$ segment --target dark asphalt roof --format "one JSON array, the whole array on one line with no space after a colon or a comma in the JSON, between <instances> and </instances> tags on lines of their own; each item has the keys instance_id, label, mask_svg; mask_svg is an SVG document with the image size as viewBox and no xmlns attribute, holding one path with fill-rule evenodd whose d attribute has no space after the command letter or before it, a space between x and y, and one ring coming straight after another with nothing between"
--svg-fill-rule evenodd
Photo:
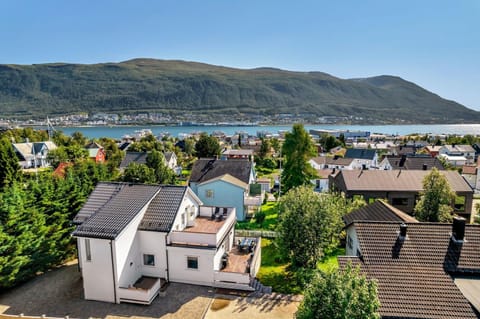
<instances>
[{"instance_id":1,"label":"dark asphalt roof","mask_svg":"<svg viewBox=\"0 0 480 319\"><path fill-rule=\"evenodd\" d=\"M126 152L125 156L122 161L120 165L120 168L126 168L130 163L134 162L138 164L145 164L148 153L146 152Z\"/></svg>"},{"instance_id":2,"label":"dark asphalt roof","mask_svg":"<svg viewBox=\"0 0 480 319\"><path fill-rule=\"evenodd\" d=\"M375 150L371 149L360 149L350 148L352 149L347 149L347 150L344 156L346 158L360 159L373 160L375 156L376 152Z\"/></svg>"},{"instance_id":3,"label":"dark asphalt roof","mask_svg":"<svg viewBox=\"0 0 480 319\"><path fill-rule=\"evenodd\" d=\"M249 184L250 175L253 163L251 161L239 159L232 159L224 160L208 159L202 158L195 162L192 168L190 182L200 183L227 174L229 174L234 177L247 184Z\"/></svg>"},{"instance_id":4,"label":"dark asphalt roof","mask_svg":"<svg viewBox=\"0 0 480 319\"><path fill-rule=\"evenodd\" d=\"M165 232L169 232L171 229L177 213L187 190L187 186L162 186L159 193L155 197L150 204L139 226L138 230L143 230Z\"/></svg>"},{"instance_id":5,"label":"dark asphalt roof","mask_svg":"<svg viewBox=\"0 0 480 319\"><path fill-rule=\"evenodd\" d=\"M147 209L139 226L139 230L157 231L166 232L170 231L179 208L182 202L188 187L186 186L152 185L120 183L99 183L89 197L86 203L74 219L74 223L78 225L73 234L75 236L108 239L115 239L122 231L141 211L148 204Z\"/></svg>"}]
</instances>

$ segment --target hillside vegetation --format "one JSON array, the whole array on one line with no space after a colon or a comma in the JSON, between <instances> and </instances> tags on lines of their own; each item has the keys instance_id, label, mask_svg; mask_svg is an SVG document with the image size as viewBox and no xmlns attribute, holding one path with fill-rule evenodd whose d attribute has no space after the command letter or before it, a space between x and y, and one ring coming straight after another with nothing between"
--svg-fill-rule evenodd
<instances>
[{"instance_id":1,"label":"hillside vegetation","mask_svg":"<svg viewBox=\"0 0 480 319\"><path fill-rule=\"evenodd\" d=\"M2 117L41 117L47 115L60 115L83 111L124 113L143 111L151 111L177 114L186 112L220 114L246 114L265 115L283 113L309 113L319 116L357 116L374 121L397 123L470 123L480 121L480 113L469 109L455 102L446 100L398 77L384 76L362 79L342 79L320 72L295 72L269 68L263 68L244 70L190 62L146 59L137 59L119 63L106 63L89 65L73 64L0 65L0 113Z\"/></svg>"}]
</instances>

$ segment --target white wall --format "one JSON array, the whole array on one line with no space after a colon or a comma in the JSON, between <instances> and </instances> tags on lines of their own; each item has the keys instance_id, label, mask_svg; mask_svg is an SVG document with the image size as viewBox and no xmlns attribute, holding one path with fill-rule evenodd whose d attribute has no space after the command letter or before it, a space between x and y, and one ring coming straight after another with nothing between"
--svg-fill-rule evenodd
<instances>
[{"instance_id":1,"label":"white wall","mask_svg":"<svg viewBox=\"0 0 480 319\"><path fill-rule=\"evenodd\" d=\"M115 253L116 275L119 287L127 287L135 282L141 275L141 269L143 262L140 257L139 248L140 250L139 241L139 237L137 234L137 230L146 210L146 206L135 217L114 241L115 245L114 255Z\"/></svg>"},{"instance_id":2,"label":"white wall","mask_svg":"<svg viewBox=\"0 0 480 319\"><path fill-rule=\"evenodd\" d=\"M214 256L217 250L213 249L205 249L199 248L199 249L183 247L176 247L170 246L167 247L169 264L169 277L170 281L211 286L213 285L214 279ZM187 269L187 256L198 257L198 269Z\"/></svg>"},{"instance_id":3,"label":"white wall","mask_svg":"<svg viewBox=\"0 0 480 319\"><path fill-rule=\"evenodd\" d=\"M85 299L111 302L115 302L114 293L114 284L110 244L110 240L96 239L90 238L91 257L91 261L86 261L85 246L85 238L77 238L80 258L82 258L82 273Z\"/></svg>"},{"instance_id":4,"label":"white wall","mask_svg":"<svg viewBox=\"0 0 480 319\"><path fill-rule=\"evenodd\" d=\"M188 191L187 191L181 204L173 224L172 231L178 230L182 230L186 227L188 223L188 219L190 218L190 210L189 208L193 206L195 208L195 212L193 218L195 218L199 213L199 206L197 202L191 196ZM186 213L186 220L185 218L186 223L184 225L182 222L182 217L181 217L183 213Z\"/></svg>"},{"instance_id":5,"label":"white wall","mask_svg":"<svg viewBox=\"0 0 480 319\"><path fill-rule=\"evenodd\" d=\"M166 250L165 241L166 233L146 231L139 231L138 233L140 246L139 250L140 264L141 264L140 271L143 275L155 277L167 278L167 269ZM151 254L155 256L155 266L149 266L143 264L143 254Z\"/></svg>"}]
</instances>

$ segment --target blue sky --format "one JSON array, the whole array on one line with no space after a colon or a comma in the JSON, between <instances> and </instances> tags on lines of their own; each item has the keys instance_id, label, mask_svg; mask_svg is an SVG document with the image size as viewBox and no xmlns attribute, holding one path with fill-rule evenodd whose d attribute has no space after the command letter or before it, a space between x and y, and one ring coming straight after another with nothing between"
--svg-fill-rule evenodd
<instances>
[{"instance_id":1,"label":"blue sky","mask_svg":"<svg viewBox=\"0 0 480 319\"><path fill-rule=\"evenodd\" d=\"M470 108L480 110L480 0L474 0L396 0L283 1L257 0L217 1L201 0L137 0L133 1L111 0L79 1L27 0L5 0L0 3L0 63L21 64L56 62L90 63L115 62L141 57L195 61L240 68L267 66L300 71L323 71L342 78L364 77L387 74L400 76L446 98L460 102Z\"/></svg>"}]
</instances>

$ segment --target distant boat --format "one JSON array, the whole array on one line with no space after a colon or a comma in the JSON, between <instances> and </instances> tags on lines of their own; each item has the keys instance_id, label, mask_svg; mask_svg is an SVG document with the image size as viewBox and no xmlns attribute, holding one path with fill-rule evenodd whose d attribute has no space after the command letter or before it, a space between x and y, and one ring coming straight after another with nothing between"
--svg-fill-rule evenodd
<instances>
[{"instance_id":1,"label":"distant boat","mask_svg":"<svg viewBox=\"0 0 480 319\"><path fill-rule=\"evenodd\" d=\"M151 129L142 129L140 130L135 130L133 134L132 135L126 134L122 136L122 140L140 140L140 139L150 135L153 135L153 133Z\"/></svg>"}]
</instances>

